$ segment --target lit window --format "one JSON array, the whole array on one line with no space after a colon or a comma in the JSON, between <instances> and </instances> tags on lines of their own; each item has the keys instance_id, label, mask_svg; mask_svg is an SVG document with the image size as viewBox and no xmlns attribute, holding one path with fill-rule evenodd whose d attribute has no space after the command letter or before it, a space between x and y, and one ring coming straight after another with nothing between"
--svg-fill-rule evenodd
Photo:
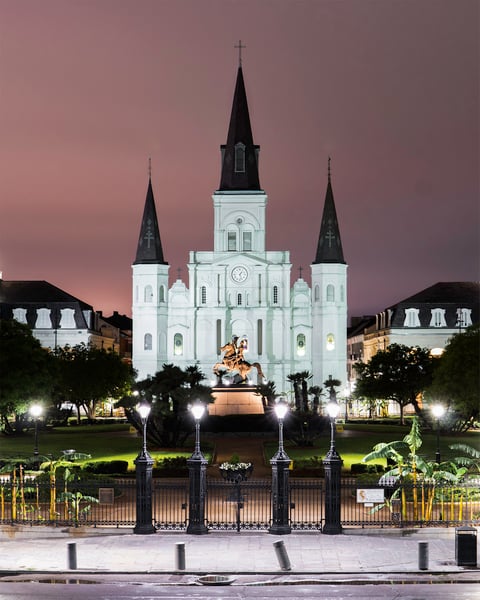
<instances>
[{"instance_id":1,"label":"lit window","mask_svg":"<svg viewBox=\"0 0 480 600\"><path fill-rule=\"evenodd\" d=\"M306 351L305 336L304 334L298 334L297 337L297 356L304 356Z\"/></svg>"},{"instance_id":2,"label":"lit window","mask_svg":"<svg viewBox=\"0 0 480 600\"><path fill-rule=\"evenodd\" d=\"M445 309L442 309L438 308L436 309L432 309L431 312L431 320L429 326L432 327L445 327L446 325L445 314Z\"/></svg>"},{"instance_id":3,"label":"lit window","mask_svg":"<svg viewBox=\"0 0 480 600\"><path fill-rule=\"evenodd\" d=\"M335 289L333 285L329 284L327 287L326 293L327 297L327 302L334 302L335 300Z\"/></svg>"},{"instance_id":4,"label":"lit window","mask_svg":"<svg viewBox=\"0 0 480 600\"><path fill-rule=\"evenodd\" d=\"M150 333L146 333L144 337L144 350L152 350L152 336Z\"/></svg>"},{"instance_id":5,"label":"lit window","mask_svg":"<svg viewBox=\"0 0 480 600\"><path fill-rule=\"evenodd\" d=\"M419 313L419 309L413 308L408 308L410 309L405 309L405 316L404 327L420 327Z\"/></svg>"},{"instance_id":6,"label":"lit window","mask_svg":"<svg viewBox=\"0 0 480 600\"><path fill-rule=\"evenodd\" d=\"M326 339L326 349L329 351L331 351L335 349L335 339L333 334L332 333L328 333Z\"/></svg>"},{"instance_id":7,"label":"lit window","mask_svg":"<svg viewBox=\"0 0 480 600\"><path fill-rule=\"evenodd\" d=\"M207 293L206 286L202 286L201 289L201 304L206 304L207 298Z\"/></svg>"},{"instance_id":8,"label":"lit window","mask_svg":"<svg viewBox=\"0 0 480 600\"><path fill-rule=\"evenodd\" d=\"M179 356L183 355L183 335L177 332L174 336L174 354L175 356Z\"/></svg>"},{"instance_id":9,"label":"lit window","mask_svg":"<svg viewBox=\"0 0 480 600\"><path fill-rule=\"evenodd\" d=\"M152 288L150 285L146 285L144 291L144 302L148 303L152 302L153 298L153 295Z\"/></svg>"},{"instance_id":10,"label":"lit window","mask_svg":"<svg viewBox=\"0 0 480 600\"><path fill-rule=\"evenodd\" d=\"M273 289L273 302L274 304L278 304L278 286L274 286Z\"/></svg>"},{"instance_id":11,"label":"lit window","mask_svg":"<svg viewBox=\"0 0 480 600\"><path fill-rule=\"evenodd\" d=\"M241 143L237 143L235 146L235 172L245 172L245 145Z\"/></svg>"},{"instance_id":12,"label":"lit window","mask_svg":"<svg viewBox=\"0 0 480 600\"><path fill-rule=\"evenodd\" d=\"M237 247L237 241L236 232L232 231L228 231L228 251L236 251Z\"/></svg>"}]
</instances>

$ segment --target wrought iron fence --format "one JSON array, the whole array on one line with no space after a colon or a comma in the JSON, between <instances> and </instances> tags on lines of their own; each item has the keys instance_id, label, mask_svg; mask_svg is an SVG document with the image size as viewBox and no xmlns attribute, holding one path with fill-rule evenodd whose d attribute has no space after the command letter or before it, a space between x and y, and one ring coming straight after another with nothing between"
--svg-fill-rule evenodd
<instances>
[{"instance_id":1,"label":"wrought iron fence","mask_svg":"<svg viewBox=\"0 0 480 600\"><path fill-rule=\"evenodd\" d=\"M64 487L64 482L25 478L21 481L3 477L0 481L0 523L40 524L133 527L136 521L136 480L115 478L84 480ZM399 488L383 488L377 485L363 484L354 478L341 480L341 524L345 527L393 527L480 524L480 482L460 483L453 486L427 484L405 485ZM254 479L236 483L212 478L208 480L205 517L208 528L214 530L267 530L271 523L271 480ZM153 519L158 530L185 530L188 523L188 479L154 479L152 493ZM293 530L321 530L324 519L324 481L320 478L302 479L290 478L289 492L290 524Z\"/></svg>"}]
</instances>

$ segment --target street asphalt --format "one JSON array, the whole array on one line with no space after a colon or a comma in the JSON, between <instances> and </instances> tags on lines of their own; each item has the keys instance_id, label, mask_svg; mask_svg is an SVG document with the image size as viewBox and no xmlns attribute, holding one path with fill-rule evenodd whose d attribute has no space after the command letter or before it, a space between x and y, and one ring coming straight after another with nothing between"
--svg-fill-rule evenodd
<instances>
[{"instance_id":1,"label":"street asphalt","mask_svg":"<svg viewBox=\"0 0 480 600\"><path fill-rule=\"evenodd\" d=\"M73 572L79 575L99 576L156 575L173 583L181 583L186 576L203 576L207 574L221 576L276 577L280 574L289 578L301 577L302 581L311 580L355 582L390 581L435 581L480 583L480 569L475 565L459 565L456 556L457 535L454 528L427 528L418 530L346 529L340 535L328 535L317 532L296 532L281 536L271 535L265 532L211 532L205 535L188 535L183 532L159 532L149 535L135 535L132 529L29 527L3 524L0 528L0 577L40 574L58 575Z\"/></svg>"}]
</instances>

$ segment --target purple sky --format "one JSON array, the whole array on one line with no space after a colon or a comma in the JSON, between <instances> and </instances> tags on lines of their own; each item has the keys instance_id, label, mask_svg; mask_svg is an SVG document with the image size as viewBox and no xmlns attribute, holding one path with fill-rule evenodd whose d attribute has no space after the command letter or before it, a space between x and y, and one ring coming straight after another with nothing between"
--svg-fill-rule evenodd
<instances>
[{"instance_id":1,"label":"purple sky","mask_svg":"<svg viewBox=\"0 0 480 600\"><path fill-rule=\"evenodd\" d=\"M293 281L303 265L305 279L315 255L326 185L328 155L332 156L332 181L349 278L349 315L372 314L438 281L471 281L479 279L479 10L477 0L8 0L0 0L0 267L6 280L45 279L103 311L131 314L131 274L148 180L148 156L152 157L152 178L164 252L173 281L180 266L185 282L188 251L213 249L213 209L211 195L220 183L220 144L225 143L238 61L237 40L244 42L243 67L255 143L260 144L260 181L269 197L267 212L267 249L291 251Z\"/></svg>"}]
</instances>

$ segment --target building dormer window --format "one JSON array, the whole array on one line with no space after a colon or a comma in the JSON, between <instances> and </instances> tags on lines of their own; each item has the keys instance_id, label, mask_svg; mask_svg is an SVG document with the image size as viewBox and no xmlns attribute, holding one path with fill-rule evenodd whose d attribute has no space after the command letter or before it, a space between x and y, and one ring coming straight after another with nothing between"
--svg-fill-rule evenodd
<instances>
[{"instance_id":1,"label":"building dormer window","mask_svg":"<svg viewBox=\"0 0 480 600\"><path fill-rule=\"evenodd\" d=\"M37 317L35 325L35 329L46 328L52 328L51 317L51 310L46 308L38 308L37 311Z\"/></svg>"},{"instance_id":2,"label":"building dormer window","mask_svg":"<svg viewBox=\"0 0 480 600\"><path fill-rule=\"evenodd\" d=\"M240 142L235 145L235 173L245 173L245 145Z\"/></svg>"},{"instance_id":3,"label":"building dormer window","mask_svg":"<svg viewBox=\"0 0 480 600\"><path fill-rule=\"evenodd\" d=\"M456 327L467 327L472 325L471 313L471 309L463 308L458 308L457 311L457 320Z\"/></svg>"},{"instance_id":4,"label":"building dormer window","mask_svg":"<svg viewBox=\"0 0 480 600\"><path fill-rule=\"evenodd\" d=\"M13 311L13 317L16 321L20 323L27 324L27 310L24 308L14 308Z\"/></svg>"},{"instance_id":5,"label":"building dormer window","mask_svg":"<svg viewBox=\"0 0 480 600\"><path fill-rule=\"evenodd\" d=\"M413 308L405 309L405 318L403 326L406 327L420 327L419 313L419 309Z\"/></svg>"},{"instance_id":6,"label":"building dormer window","mask_svg":"<svg viewBox=\"0 0 480 600\"><path fill-rule=\"evenodd\" d=\"M432 327L445 327L446 325L445 314L445 309L437 308L431 310L431 320L429 326Z\"/></svg>"}]
</instances>

